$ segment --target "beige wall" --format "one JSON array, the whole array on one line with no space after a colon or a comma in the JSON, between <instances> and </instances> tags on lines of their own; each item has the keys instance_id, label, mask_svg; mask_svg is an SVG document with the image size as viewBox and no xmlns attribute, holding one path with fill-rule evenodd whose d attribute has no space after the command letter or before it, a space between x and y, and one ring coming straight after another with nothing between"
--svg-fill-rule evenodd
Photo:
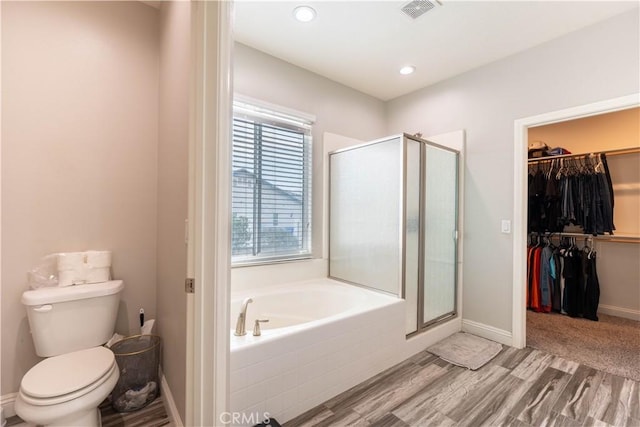
<instances>
[{"instance_id":1,"label":"beige wall","mask_svg":"<svg viewBox=\"0 0 640 427\"><path fill-rule=\"evenodd\" d=\"M164 340L163 370L181 417L185 420L186 342L186 295L183 290L186 273L185 221L187 217L188 185L189 92L190 34L190 2L163 2L160 11L160 99L158 157L157 287L158 332Z\"/></svg>"},{"instance_id":2,"label":"beige wall","mask_svg":"<svg viewBox=\"0 0 640 427\"><path fill-rule=\"evenodd\" d=\"M118 327L124 333L137 329L138 309L144 307L149 318L155 317L158 96L158 11L139 2L10 2L2 1L2 278L2 394L17 392L21 377L37 361L20 295L27 288L26 272L36 265L42 256L53 252L92 249L109 249L113 251L113 276L126 281Z\"/></svg>"},{"instance_id":3,"label":"beige wall","mask_svg":"<svg viewBox=\"0 0 640 427\"><path fill-rule=\"evenodd\" d=\"M640 147L640 107L627 110L528 129L529 141L542 141L551 147L561 146L575 154L619 149L624 148ZM597 266L601 292L600 301L600 309L609 314L640 318L640 269L637 264L640 259L640 244L596 241L594 245L597 252ZM640 153L607 156L607 161L612 180L615 199L614 214L615 234L620 235L640 236Z\"/></svg>"},{"instance_id":4,"label":"beige wall","mask_svg":"<svg viewBox=\"0 0 640 427\"><path fill-rule=\"evenodd\" d=\"M574 153L584 153L633 147L640 147L640 107L626 110L548 125L529 128L528 133L529 141L543 141L550 147L563 147Z\"/></svg>"},{"instance_id":5,"label":"beige wall","mask_svg":"<svg viewBox=\"0 0 640 427\"><path fill-rule=\"evenodd\" d=\"M513 235L500 233L501 219L513 219L514 195L514 120L526 117L640 92L640 37L638 9L574 32L531 49L391 101L387 103L389 133L404 131L410 133L421 132L427 136L462 129L466 129L464 270L463 309L464 319L509 332L512 328L513 252L524 248L513 248Z\"/></svg>"}]
</instances>

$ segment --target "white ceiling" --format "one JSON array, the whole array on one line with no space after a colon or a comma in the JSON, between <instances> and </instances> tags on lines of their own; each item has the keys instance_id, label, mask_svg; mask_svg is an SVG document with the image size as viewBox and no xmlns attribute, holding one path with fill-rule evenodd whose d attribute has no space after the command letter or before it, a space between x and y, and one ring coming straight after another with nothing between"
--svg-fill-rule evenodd
<instances>
[{"instance_id":1,"label":"white ceiling","mask_svg":"<svg viewBox=\"0 0 640 427\"><path fill-rule=\"evenodd\" d=\"M414 21L399 10L410 1L250 1L238 0L235 4L234 40L383 100L389 100L524 50L634 8L638 8L638 1L569 1L565 2L553 1L462 1L446 0ZM308 4L317 10L317 18L309 23L299 23L293 18L292 11L299 4ZM405 63L417 66L415 74L403 76L397 72Z\"/></svg>"}]
</instances>

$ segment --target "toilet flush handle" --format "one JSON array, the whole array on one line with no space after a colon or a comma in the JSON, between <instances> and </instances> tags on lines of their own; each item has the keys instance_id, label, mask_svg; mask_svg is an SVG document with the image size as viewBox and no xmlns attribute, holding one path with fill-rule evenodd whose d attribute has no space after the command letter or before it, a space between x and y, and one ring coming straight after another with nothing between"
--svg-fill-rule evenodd
<instances>
[{"instance_id":1,"label":"toilet flush handle","mask_svg":"<svg viewBox=\"0 0 640 427\"><path fill-rule=\"evenodd\" d=\"M36 312L48 312L52 310L53 308L53 306L49 304L48 304L37 307L35 307L32 309Z\"/></svg>"}]
</instances>

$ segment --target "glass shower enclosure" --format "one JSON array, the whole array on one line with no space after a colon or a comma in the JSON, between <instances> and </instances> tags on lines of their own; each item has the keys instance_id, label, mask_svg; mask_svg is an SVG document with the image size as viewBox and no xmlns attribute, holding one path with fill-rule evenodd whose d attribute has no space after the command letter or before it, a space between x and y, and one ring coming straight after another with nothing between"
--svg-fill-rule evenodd
<instances>
[{"instance_id":1,"label":"glass shower enclosure","mask_svg":"<svg viewBox=\"0 0 640 427\"><path fill-rule=\"evenodd\" d=\"M401 134L329 153L330 176L329 209L329 277L401 297L406 300L406 335L417 333L437 322L456 315L457 246L458 152L411 135Z\"/></svg>"}]
</instances>

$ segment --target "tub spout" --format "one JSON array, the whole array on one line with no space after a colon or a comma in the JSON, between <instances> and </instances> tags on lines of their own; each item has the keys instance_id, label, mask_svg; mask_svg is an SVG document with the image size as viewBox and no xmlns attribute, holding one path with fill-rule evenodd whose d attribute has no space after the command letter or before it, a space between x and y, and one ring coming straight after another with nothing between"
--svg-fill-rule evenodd
<instances>
[{"instance_id":1,"label":"tub spout","mask_svg":"<svg viewBox=\"0 0 640 427\"><path fill-rule=\"evenodd\" d=\"M235 333L233 334L236 336L242 336L246 335L245 320L246 322L246 313L249 303L253 302L252 298L245 298L242 304L240 312L238 316Z\"/></svg>"}]
</instances>

